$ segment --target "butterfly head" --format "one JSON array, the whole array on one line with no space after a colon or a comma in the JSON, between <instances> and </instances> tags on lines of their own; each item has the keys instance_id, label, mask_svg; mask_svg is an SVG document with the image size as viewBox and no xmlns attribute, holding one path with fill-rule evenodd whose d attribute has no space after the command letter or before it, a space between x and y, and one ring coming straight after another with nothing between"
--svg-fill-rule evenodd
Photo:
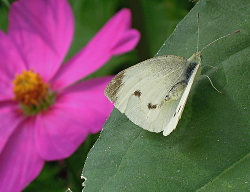
<instances>
[{"instance_id":1,"label":"butterfly head","mask_svg":"<svg viewBox=\"0 0 250 192\"><path fill-rule=\"evenodd\" d=\"M188 63L197 63L197 64L201 63L202 57L202 53L203 52L199 51L195 53L188 59Z\"/></svg>"}]
</instances>

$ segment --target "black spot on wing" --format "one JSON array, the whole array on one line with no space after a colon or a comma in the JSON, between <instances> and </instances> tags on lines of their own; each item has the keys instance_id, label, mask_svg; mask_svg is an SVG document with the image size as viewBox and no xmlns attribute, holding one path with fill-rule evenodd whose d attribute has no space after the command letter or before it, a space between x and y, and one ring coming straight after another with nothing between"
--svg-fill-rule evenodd
<instances>
[{"instance_id":1,"label":"black spot on wing","mask_svg":"<svg viewBox=\"0 0 250 192\"><path fill-rule=\"evenodd\" d=\"M153 105L152 103L148 103L148 109L156 109L157 108L157 104Z\"/></svg>"},{"instance_id":2,"label":"black spot on wing","mask_svg":"<svg viewBox=\"0 0 250 192\"><path fill-rule=\"evenodd\" d=\"M176 111L173 116L174 118L176 115Z\"/></svg>"},{"instance_id":3,"label":"black spot on wing","mask_svg":"<svg viewBox=\"0 0 250 192\"><path fill-rule=\"evenodd\" d=\"M179 107L175 113L174 113L173 117L177 116L175 115L179 113L181 108L183 107L181 106L179 106Z\"/></svg>"},{"instance_id":4,"label":"black spot on wing","mask_svg":"<svg viewBox=\"0 0 250 192\"><path fill-rule=\"evenodd\" d=\"M134 95L140 98L141 94L140 90L138 90L134 92Z\"/></svg>"},{"instance_id":5,"label":"black spot on wing","mask_svg":"<svg viewBox=\"0 0 250 192\"><path fill-rule=\"evenodd\" d=\"M178 114L180 110L182 107L183 106L181 106L180 106L177 112Z\"/></svg>"}]
</instances>

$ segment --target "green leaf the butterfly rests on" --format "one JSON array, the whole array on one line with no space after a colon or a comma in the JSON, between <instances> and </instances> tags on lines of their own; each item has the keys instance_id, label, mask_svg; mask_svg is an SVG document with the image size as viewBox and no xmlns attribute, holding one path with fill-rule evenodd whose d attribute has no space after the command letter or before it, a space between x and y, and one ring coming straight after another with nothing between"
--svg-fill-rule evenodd
<instances>
[{"instance_id":1,"label":"green leaf the butterfly rests on","mask_svg":"<svg viewBox=\"0 0 250 192\"><path fill-rule=\"evenodd\" d=\"M200 48L209 42L236 29L241 29L240 35L234 35L229 38L220 41L207 48L203 53L202 64L216 66L220 69L203 68L201 73L209 75L218 89L223 91L224 95L218 94L211 86L207 79L201 80L197 86L192 96L188 101L177 129L167 137L146 131L130 122L126 116L115 109L107 122L99 139L89 154L82 173L87 179L84 191L193 191L245 191L249 189L249 175L245 170L250 169L249 161L250 143L250 126L249 115L250 105L249 101L250 67L249 63L250 49L250 28L249 1L243 1L237 2L232 0L200 1L191 12L180 22L175 31L156 55L177 55L187 58L195 52L197 36L197 26L195 18L197 13L201 13L200 28Z\"/></svg>"}]
</instances>

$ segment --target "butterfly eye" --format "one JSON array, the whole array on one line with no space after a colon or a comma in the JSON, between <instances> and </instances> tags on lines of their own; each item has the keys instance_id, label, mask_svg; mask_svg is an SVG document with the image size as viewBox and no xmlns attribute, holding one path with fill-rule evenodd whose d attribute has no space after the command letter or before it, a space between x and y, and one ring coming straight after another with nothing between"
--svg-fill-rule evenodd
<instances>
[{"instance_id":1,"label":"butterfly eye","mask_svg":"<svg viewBox=\"0 0 250 192\"><path fill-rule=\"evenodd\" d=\"M184 90L187 85L188 81L187 83L187 80L183 80L179 82L174 85L170 90L168 94L167 96L166 94L165 101L175 100L178 100L181 96L182 95Z\"/></svg>"}]
</instances>

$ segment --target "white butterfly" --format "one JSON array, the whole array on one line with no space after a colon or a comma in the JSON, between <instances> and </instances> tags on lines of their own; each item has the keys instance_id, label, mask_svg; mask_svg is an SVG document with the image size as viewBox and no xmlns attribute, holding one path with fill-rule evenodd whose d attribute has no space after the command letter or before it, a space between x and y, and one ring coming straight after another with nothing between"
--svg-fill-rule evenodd
<instances>
[{"instance_id":1,"label":"white butterfly","mask_svg":"<svg viewBox=\"0 0 250 192\"><path fill-rule=\"evenodd\" d=\"M192 86L196 78L200 75L201 67L201 58L202 50L218 40L240 31L238 30L234 32L219 38L205 46L201 51L195 53L188 59L180 56L170 55L157 56L137 64L122 71L115 76L105 89L105 94L118 110L126 115L132 122L146 130L157 133L163 131L163 135L166 136L170 134L176 127L181 116Z\"/></svg>"}]
</instances>

